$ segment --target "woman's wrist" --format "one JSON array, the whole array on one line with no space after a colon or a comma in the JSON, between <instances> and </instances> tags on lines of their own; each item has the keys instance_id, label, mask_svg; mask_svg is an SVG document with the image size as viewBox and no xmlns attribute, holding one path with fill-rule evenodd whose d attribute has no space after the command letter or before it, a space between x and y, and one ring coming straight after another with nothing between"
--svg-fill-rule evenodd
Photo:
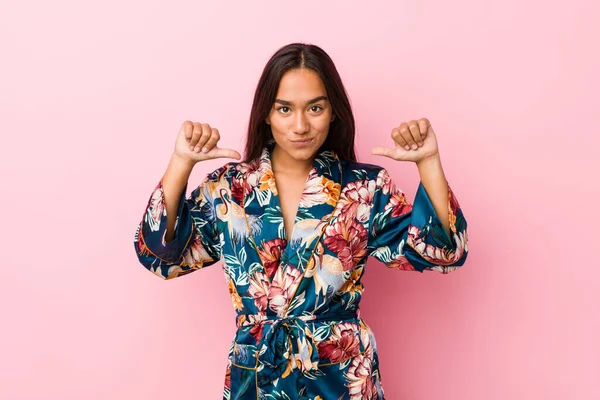
<instances>
[{"instance_id":1,"label":"woman's wrist","mask_svg":"<svg viewBox=\"0 0 600 400\"><path fill-rule=\"evenodd\" d=\"M188 159L185 159L175 153L173 153L171 159L171 164L177 168L179 170L187 170L191 171L194 167L196 162Z\"/></svg>"}]
</instances>

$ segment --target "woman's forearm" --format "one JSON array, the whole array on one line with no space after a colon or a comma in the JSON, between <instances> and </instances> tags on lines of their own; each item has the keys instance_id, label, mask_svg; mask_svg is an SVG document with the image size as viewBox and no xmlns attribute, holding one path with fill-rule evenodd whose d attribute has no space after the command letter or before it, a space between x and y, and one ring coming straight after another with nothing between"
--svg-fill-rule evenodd
<instances>
[{"instance_id":1,"label":"woman's forearm","mask_svg":"<svg viewBox=\"0 0 600 400\"><path fill-rule=\"evenodd\" d=\"M187 161L173 154L166 170L162 178L162 183L165 200L165 205L167 212L167 230L165 235L165 239L168 243L173 239L175 222L179 205L179 200L188 182L189 178L194 166L193 162Z\"/></svg>"},{"instance_id":2,"label":"woman's forearm","mask_svg":"<svg viewBox=\"0 0 600 400\"><path fill-rule=\"evenodd\" d=\"M436 213L451 238L452 236L450 231L448 203L449 199L448 184L443 171L439 153L434 156L417 162L417 166L419 171L421 181L435 209Z\"/></svg>"}]
</instances>

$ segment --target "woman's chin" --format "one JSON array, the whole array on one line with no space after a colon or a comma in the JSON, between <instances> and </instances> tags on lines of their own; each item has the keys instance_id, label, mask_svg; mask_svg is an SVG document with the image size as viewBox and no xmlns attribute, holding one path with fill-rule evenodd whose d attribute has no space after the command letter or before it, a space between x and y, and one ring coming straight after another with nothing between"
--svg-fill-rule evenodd
<instances>
[{"instance_id":1,"label":"woman's chin","mask_svg":"<svg viewBox=\"0 0 600 400\"><path fill-rule=\"evenodd\" d=\"M294 149L289 153L295 160L302 161L307 161L311 160L316 156L317 150L318 149L310 148Z\"/></svg>"},{"instance_id":2,"label":"woman's chin","mask_svg":"<svg viewBox=\"0 0 600 400\"><path fill-rule=\"evenodd\" d=\"M297 161L310 161L315 158L318 152L319 147L317 141L313 138L309 140L304 142L295 142L289 141L285 143L285 147L279 145L280 150L284 150L287 155L293 159Z\"/></svg>"}]
</instances>

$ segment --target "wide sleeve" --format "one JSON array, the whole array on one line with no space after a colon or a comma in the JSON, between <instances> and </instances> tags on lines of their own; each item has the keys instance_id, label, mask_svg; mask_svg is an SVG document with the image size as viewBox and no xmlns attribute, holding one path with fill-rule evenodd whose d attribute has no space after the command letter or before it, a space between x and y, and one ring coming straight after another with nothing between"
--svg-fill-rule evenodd
<instances>
[{"instance_id":1,"label":"wide sleeve","mask_svg":"<svg viewBox=\"0 0 600 400\"><path fill-rule=\"evenodd\" d=\"M164 279L169 279L184 275L213 264L220 260L221 254L220 234L216 216L211 187L215 187L215 182L209 179L209 174L201 185L192 191L190 196L186 198L187 184L179 200L179 205L176 218L174 236L170 242L165 241L165 236L167 228L167 211L161 179L151 195L145 210L143 217L136 230L134 241L135 249L140 263L150 271Z\"/></svg>"},{"instance_id":2,"label":"wide sleeve","mask_svg":"<svg viewBox=\"0 0 600 400\"><path fill-rule=\"evenodd\" d=\"M449 221L451 236L449 236L437 214L421 181L419 184L413 204L409 203L404 194L393 182L387 170L383 169L378 174L373 197L373 206L371 210L368 240L369 255L373 256L390 268L422 272L429 270L445 273L453 271L465 263L468 251L467 222L452 190L448 184L449 197L448 201Z\"/></svg>"}]
</instances>

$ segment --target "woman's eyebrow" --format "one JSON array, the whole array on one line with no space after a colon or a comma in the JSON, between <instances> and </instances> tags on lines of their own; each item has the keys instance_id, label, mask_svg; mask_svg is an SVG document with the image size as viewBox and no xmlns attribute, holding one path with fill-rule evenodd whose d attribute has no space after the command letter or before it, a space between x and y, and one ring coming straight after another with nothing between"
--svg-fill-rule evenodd
<instances>
[{"instance_id":1,"label":"woman's eyebrow","mask_svg":"<svg viewBox=\"0 0 600 400\"><path fill-rule=\"evenodd\" d=\"M327 100L327 97L325 96L320 96L308 101L307 104L311 104L317 102L321 100ZM279 99L275 99L275 102L278 103L285 105L293 105L293 102L292 102L285 100Z\"/></svg>"}]
</instances>

